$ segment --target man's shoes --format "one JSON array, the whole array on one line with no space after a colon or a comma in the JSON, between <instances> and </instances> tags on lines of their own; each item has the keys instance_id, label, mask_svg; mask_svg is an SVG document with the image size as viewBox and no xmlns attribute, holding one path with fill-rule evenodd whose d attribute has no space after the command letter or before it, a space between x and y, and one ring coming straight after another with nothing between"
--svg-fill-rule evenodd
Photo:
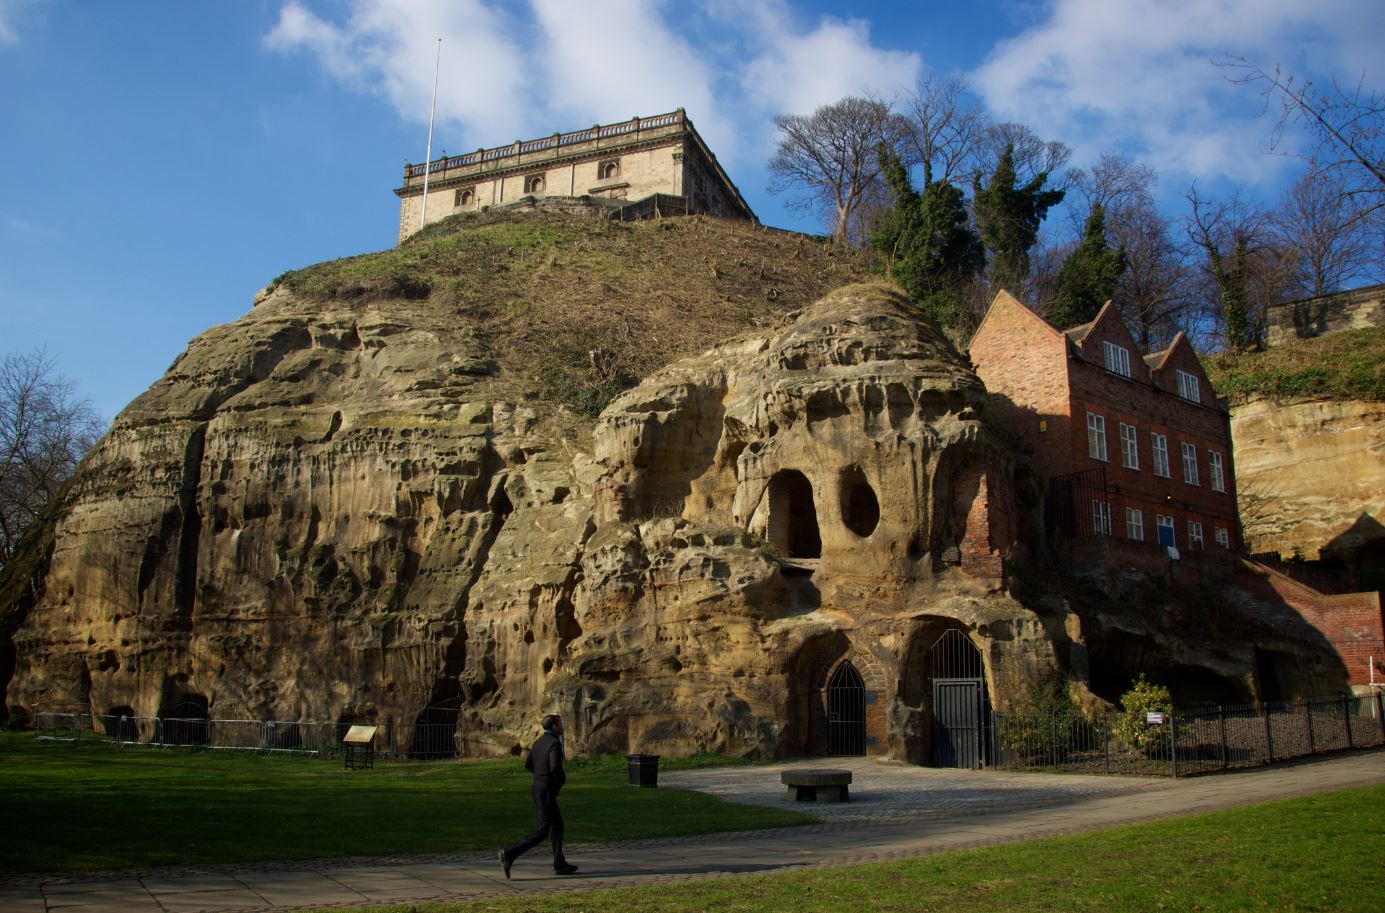
<instances>
[{"instance_id":1,"label":"man's shoes","mask_svg":"<svg viewBox=\"0 0 1385 913\"><path fill-rule=\"evenodd\" d=\"M504 875L508 881L511 877L511 871L512 861L507 855L505 849L498 852L498 859L501 865Z\"/></svg>"},{"instance_id":2,"label":"man's shoes","mask_svg":"<svg viewBox=\"0 0 1385 913\"><path fill-rule=\"evenodd\" d=\"M578 870L577 866L565 862L554 866L554 873L557 875L563 875L563 876L576 874Z\"/></svg>"}]
</instances>

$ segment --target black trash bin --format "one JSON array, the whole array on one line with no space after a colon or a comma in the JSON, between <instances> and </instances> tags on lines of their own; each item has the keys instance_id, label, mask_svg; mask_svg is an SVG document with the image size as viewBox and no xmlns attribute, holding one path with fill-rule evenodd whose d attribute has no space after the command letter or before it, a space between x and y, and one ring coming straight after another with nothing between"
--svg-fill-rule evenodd
<instances>
[{"instance_id":1,"label":"black trash bin","mask_svg":"<svg viewBox=\"0 0 1385 913\"><path fill-rule=\"evenodd\" d=\"M629 783L635 786L657 788L658 763L660 756L648 754L632 754L627 756L628 766Z\"/></svg>"}]
</instances>

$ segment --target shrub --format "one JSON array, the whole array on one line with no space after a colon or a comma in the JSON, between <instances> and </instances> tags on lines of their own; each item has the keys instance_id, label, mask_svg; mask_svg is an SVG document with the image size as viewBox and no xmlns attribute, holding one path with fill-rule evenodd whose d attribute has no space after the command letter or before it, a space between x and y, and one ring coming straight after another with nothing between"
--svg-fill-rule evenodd
<instances>
[{"instance_id":1,"label":"shrub","mask_svg":"<svg viewBox=\"0 0 1385 913\"><path fill-rule=\"evenodd\" d=\"M1031 683L1024 701L1011 713L996 716L996 732L1000 747L1027 761L1049 759L1051 763L1059 763L1066 759L1073 747L1078 728L1085 722L1080 706L1072 698L1064 683L1057 681Z\"/></svg>"},{"instance_id":2,"label":"shrub","mask_svg":"<svg viewBox=\"0 0 1385 913\"><path fill-rule=\"evenodd\" d=\"M1130 748L1149 756L1164 753L1169 745L1169 724L1165 723L1147 723L1147 714L1151 712L1172 713L1172 697L1167 687L1148 682L1142 673L1132 686L1121 698L1122 711L1116 722L1115 733L1118 740Z\"/></svg>"}]
</instances>

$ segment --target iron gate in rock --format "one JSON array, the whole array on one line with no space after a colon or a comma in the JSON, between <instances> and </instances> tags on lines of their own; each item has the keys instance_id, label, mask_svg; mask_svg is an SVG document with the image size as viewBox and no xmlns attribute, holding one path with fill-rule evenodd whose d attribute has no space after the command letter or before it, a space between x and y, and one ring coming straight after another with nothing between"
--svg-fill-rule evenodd
<instances>
[{"instance_id":1,"label":"iron gate in rock","mask_svg":"<svg viewBox=\"0 0 1385 913\"><path fill-rule=\"evenodd\" d=\"M942 634L928 651L928 667L932 683L933 759L934 766L956 768L977 768L986 765L991 709L985 681L983 661L980 652L961 630L951 629Z\"/></svg>"},{"instance_id":2,"label":"iron gate in rock","mask_svg":"<svg viewBox=\"0 0 1385 913\"><path fill-rule=\"evenodd\" d=\"M834 755L864 755L866 746L866 703L864 682L860 674L848 660L840 664L831 677L827 689L827 701L830 753Z\"/></svg>"}]
</instances>

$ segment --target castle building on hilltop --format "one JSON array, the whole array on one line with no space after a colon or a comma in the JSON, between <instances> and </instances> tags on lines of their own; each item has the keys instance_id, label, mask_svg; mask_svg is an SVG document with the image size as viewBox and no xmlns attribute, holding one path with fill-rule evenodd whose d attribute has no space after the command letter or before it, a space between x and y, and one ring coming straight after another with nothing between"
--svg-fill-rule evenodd
<instances>
[{"instance_id":1,"label":"castle building on hilltop","mask_svg":"<svg viewBox=\"0 0 1385 913\"><path fill-rule=\"evenodd\" d=\"M1172 547L1182 554L1241 550L1228 414L1216 404L1215 394L1190 343L1181 332L1163 351L1142 354L1110 301L1091 322L1065 330L1056 328L1005 291L1000 291L973 338L969 352L976 371L992 395L994 414L1031 455L1031 465L1050 482L1046 521L1051 529L1074 538L1108 537L1125 545L1123 560L1137 559L1146 548L1152 557Z\"/></svg>"},{"instance_id":2,"label":"castle building on hilltop","mask_svg":"<svg viewBox=\"0 0 1385 913\"><path fill-rule=\"evenodd\" d=\"M552 199L580 199L615 210L700 213L756 221L756 217L680 107L675 112L533 139L405 167L403 185L394 191L401 202L398 240L402 241L422 228L424 182L427 177L427 217L430 223L457 213Z\"/></svg>"}]
</instances>

